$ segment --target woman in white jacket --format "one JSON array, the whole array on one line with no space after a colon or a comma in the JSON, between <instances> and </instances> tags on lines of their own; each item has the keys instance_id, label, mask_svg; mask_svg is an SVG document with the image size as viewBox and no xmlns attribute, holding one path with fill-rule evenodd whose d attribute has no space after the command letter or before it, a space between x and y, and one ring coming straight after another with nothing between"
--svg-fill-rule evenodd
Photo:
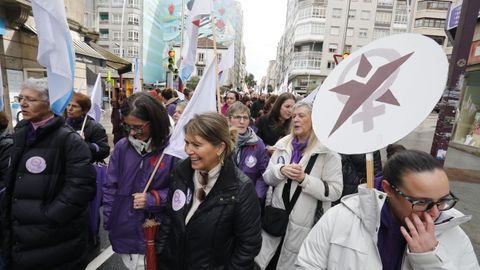
<instances>
[{"instance_id":1,"label":"woman in white jacket","mask_svg":"<svg viewBox=\"0 0 480 270\"><path fill-rule=\"evenodd\" d=\"M340 155L329 150L318 141L312 129L311 113L312 109L311 104L300 102L294 106L292 117L293 126L291 134L278 141L275 145L276 149L263 176L266 183L274 187L272 199L272 207L286 209L282 196L284 187L290 185L290 201L298 186L302 187L301 192L290 214L285 237L274 237L262 229L262 248L255 261L261 269L294 269L294 264L302 242L313 226L315 217L319 210L326 211L330 206L332 201L337 200L341 195L343 186ZM305 173L305 169L310 159L313 155L317 155L310 173Z\"/></svg>"}]
</instances>

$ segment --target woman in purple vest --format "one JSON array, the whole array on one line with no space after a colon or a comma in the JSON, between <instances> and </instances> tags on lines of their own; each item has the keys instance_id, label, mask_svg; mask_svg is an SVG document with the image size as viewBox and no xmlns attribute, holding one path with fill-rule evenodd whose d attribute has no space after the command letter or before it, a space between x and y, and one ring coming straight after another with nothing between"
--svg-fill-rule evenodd
<instances>
[{"instance_id":1,"label":"woman in purple vest","mask_svg":"<svg viewBox=\"0 0 480 270\"><path fill-rule=\"evenodd\" d=\"M263 205L268 187L268 186L264 181L262 176L268 166L269 156L264 144L261 138L257 136L250 126L250 111L248 107L242 103L237 101L230 106L228 110L228 118L230 126L238 132L236 144L233 156L234 163L253 181L258 197Z\"/></svg>"},{"instance_id":2,"label":"woman in purple vest","mask_svg":"<svg viewBox=\"0 0 480 270\"><path fill-rule=\"evenodd\" d=\"M106 181L103 187L104 197L104 227L109 233L109 237L113 250L121 255L123 261L128 269L143 269L144 257L146 249L145 238L142 225L146 217L152 216L161 221L166 201L170 179L169 175L178 159L169 155L164 155L147 193L143 193L146 184L165 148L168 143L170 127L166 110L156 99L149 95L141 93L137 93L127 98L121 108L121 112L124 119L124 128L129 136L122 139L116 144L113 152L110 157Z\"/></svg>"}]
</instances>

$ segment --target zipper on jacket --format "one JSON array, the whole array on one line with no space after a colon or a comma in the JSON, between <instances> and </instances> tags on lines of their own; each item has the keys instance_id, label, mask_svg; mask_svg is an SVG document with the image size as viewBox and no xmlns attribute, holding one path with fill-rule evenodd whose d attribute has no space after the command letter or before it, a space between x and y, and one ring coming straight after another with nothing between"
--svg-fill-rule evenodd
<instances>
[{"instance_id":1,"label":"zipper on jacket","mask_svg":"<svg viewBox=\"0 0 480 270\"><path fill-rule=\"evenodd\" d=\"M143 158L140 163L140 164L139 168L142 169L143 169L143 165L144 161Z\"/></svg>"}]
</instances>

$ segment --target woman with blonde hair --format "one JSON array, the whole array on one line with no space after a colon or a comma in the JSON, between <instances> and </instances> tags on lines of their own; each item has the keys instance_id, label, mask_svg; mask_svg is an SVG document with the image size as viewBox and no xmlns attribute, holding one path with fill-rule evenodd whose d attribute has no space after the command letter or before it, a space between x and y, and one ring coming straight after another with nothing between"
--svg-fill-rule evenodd
<instances>
[{"instance_id":1,"label":"woman with blonde hair","mask_svg":"<svg viewBox=\"0 0 480 270\"><path fill-rule=\"evenodd\" d=\"M330 208L332 202L340 197L343 188L341 158L337 153L333 152L321 144L317 139L312 129L311 115L312 111L312 104L301 102L294 105L292 116L292 126L291 134L284 137L275 144L276 149L263 176L266 183L274 187L271 205L266 207L262 223L262 248L255 261L261 269L295 269L294 265L301 245L311 229L323 212ZM282 224L277 220L272 223L273 218L278 217L278 212L282 212L284 217Z\"/></svg>"},{"instance_id":2,"label":"woman with blonde hair","mask_svg":"<svg viewBox=\"0 0 480 270\"><path fill-rule=\"evenodd\" d=\"M172 174L170 190L168 195L167 214L160 228L156 243L157 247L159 269L253 269L255 257L259 251L261 242L260 209L254 186L251 180L238 169L233 162L231 157L235 147L233 138L237 135L229 130L227 119L218 113L204 113L193 117L184 128L185 134L185 151L189 156L175 168Z\"/></svg>"}]
</instances>

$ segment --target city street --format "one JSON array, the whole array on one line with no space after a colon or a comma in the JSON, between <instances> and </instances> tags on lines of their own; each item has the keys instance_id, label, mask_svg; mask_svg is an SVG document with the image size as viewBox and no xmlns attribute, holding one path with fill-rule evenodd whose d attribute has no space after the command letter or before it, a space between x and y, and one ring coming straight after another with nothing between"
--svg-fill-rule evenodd
<instances>
[{"instance_id":1,"label":"city street","mask_svg":"<svg viewBox=\"0 0 480 270\"><path fill-rule=\"evenodd\" d=\"M457 204L456 208L466 214L473 215L472 220L462 227L470 238L474 247L477 256L480 260L480 208L478 208L478 195L480 192L480 183L472 183L468 178L456 179L449 178L452 192L460 198L460 202ZM431 114L418 128L398 143L402 144L409 149L415 149L429 152L437 119L437 114ZM465 154L455 149L450 148L447 155L446 166L447 169L454 168L462 168L469 169L473 166L480 164L480 158L472 155ZM107 250L109 247L108 236L106 232L102 230L101 234L102 250L106 250L100 259L106 261L96 269L105 270L109 270L126 269L121 261L120 257L116 254L111 255L111 249ZM111 134L111 126L109 116L110 112L106 110L102 119L102 123L107 130L107 134ZM386 159L386 153L382 150L382 158ZM113 138L109 135L110 143ZM87 268L91 270L96 268Z\"/></svg>"}]
</instances>

